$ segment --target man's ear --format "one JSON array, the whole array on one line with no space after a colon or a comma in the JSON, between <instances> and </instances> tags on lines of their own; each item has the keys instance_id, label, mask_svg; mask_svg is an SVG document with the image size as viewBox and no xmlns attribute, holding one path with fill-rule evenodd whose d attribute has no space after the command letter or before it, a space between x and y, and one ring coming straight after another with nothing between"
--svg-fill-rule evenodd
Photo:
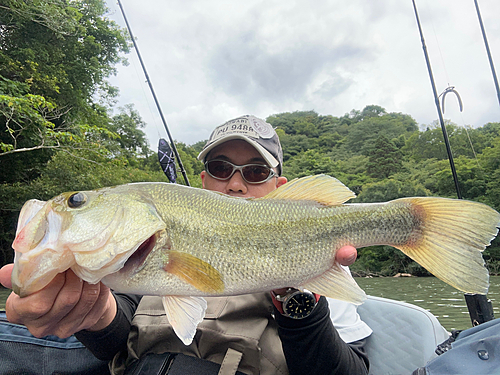
<instances>
[{"instance_id":1,"label":"man's ear","mask_svg":"<svg viewBox=\"0 0 500 375\"><path fill-rule=\"evenodd\" d=\"M276 187L278 188L286 183L287 183L287 178L283 176L279 176L281 177L278 177L276 183Z\"/></svg>"},{"instance_id":2,"label":"man's ear","mask_svg":"<svg viewBox=\"0 0 500 375\"><path fill-rule=\"evenodd\" d=\"M204 171L201 171L200 175L202 182L202 187L205 188L205 183L206 171L202 170Z\"/></svg>"}]
</instances>

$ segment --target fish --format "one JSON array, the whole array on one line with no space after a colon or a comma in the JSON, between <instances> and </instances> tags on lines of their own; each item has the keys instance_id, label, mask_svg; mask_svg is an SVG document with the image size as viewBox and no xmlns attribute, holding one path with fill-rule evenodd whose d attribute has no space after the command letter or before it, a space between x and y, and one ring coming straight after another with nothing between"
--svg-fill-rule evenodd
<instances>
[{"instance_id":1,"label":"fish","mask_svg":"<svg viewBox=\"0 0 500 375\"><path fill-rule=\"evenodd\" d=\"M81 279L91 283L101 282L118 292L161 296L168 320L183 343L187 345L192 342L197 326L203 319L207 305L204 297L248 294L290 287L309 290L321 295L359 304L367 297L351 276L335 259L336 251L347 244L358 248L374 245L390 245L400 250L445 282L466 293L486 294L489 286L489 275L481 253L498 234L500 214L485 204L471 201L434 197L412 197L377 203L345 203L356 195L337 179L326 175L315 175L292 180L262 198L239 198L212 191L168 183L145 182L128 184L91 191L67 192L47 201L29 200L20 212L16 237L12 245L15 255L12 282L14 292L23 297L42 289L59 273L71 268Z\"/></svg>"}]
</instances>

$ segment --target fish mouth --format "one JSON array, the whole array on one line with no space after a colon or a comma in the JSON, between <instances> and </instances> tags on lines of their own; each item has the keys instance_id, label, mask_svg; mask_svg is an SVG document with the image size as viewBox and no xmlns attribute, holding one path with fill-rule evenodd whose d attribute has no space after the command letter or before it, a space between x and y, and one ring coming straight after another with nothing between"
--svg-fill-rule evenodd
<instances>
[{"instance_id":1,"label":"fish mouth","mask_svg":"<svg viewBox=\"0 0 500 375\"><path fill-rule=\"evenodd\" d=\"M158 232L157 232L144 241L131 255L127 260L122 268L119 272L129 273L130 272L136 273L140 271L143 267L144 263L148 256L154 248L157 242Z\"/></svg>"}]
</instances>

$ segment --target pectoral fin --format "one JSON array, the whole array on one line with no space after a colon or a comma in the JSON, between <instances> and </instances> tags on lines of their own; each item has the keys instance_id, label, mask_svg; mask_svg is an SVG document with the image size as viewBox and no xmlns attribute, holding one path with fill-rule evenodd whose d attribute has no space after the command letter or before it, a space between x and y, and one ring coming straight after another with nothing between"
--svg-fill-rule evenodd
<instances>
[{"instance_id":1,"label":"pectoral fin","mask_svg":"<svg viewBox=\"0 0 500 375\"><path fill-rule=\"evenodd\" d=\"M168 251L168 261L164 268L164 270L177 276L194 287L203 292L221 294L224 290L224 283L221 274L212 266L206 262L192 255L186 253L174 251Z\"/></svg>"},{"instance_id":2,"label":"pectoral fin","mask_svg":"<svg viewBox=\"0 0 500 375\"><path fill-rule=\"evenodd\" d=\"M344 269L343 269L339 263L335 263L334 266L323 274L305 284L303 287L315 293L331 298L350 302L358 305L362 303L366 298L365 292L361 289L349 273Z\"/></svg>"},{"instance_id":3,"label":"pectoral fin","mask_svg":"<svg viewBox=\"0 0 500 375\"><path fill-rule=\"evenodd\" d=\"M165 296L162 299L168 321L172 326L174 331L179 338L186 346L191 344L195 335L198 324L202 322L204 317L207 306L207 303L204 298L200 297L174 296Z\"/></svg>"}]
</instances>

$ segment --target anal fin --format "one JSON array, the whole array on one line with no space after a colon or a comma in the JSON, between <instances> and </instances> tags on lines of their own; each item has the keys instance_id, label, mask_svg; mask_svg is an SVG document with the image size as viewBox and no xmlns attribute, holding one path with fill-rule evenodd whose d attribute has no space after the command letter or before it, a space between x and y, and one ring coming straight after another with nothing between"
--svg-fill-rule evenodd
<instances>
[{"instance_id":1,"label":"anal fin","mask_svg":"<svg viewBox=\"0 0 500 375\"><path fill-rule=\"evenodd\" d=\"M334 266L318 277L304 284L304 288L308 289L315 293L334 299L341 300L358 305L362 303L366 298L366 294L358 285L352 277L339 263L335 262Z\"/></svg>"}]
</instances>

